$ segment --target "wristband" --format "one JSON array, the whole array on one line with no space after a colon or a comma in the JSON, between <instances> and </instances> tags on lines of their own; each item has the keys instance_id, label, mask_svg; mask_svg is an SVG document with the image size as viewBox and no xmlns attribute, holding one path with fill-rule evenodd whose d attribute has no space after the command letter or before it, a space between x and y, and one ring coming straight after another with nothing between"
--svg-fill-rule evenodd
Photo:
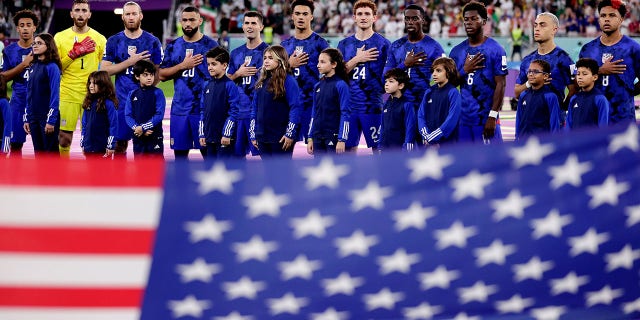
<instances>
[{"instance_id":1,"label":"wristband","mask_svg":"<svg viewBox=\"0 0 640 320\"><path fill-rule=\"evenodd\" d=\"M530 88L531 88L531 85L528 80L526 83L525 81L525 85L527 89Z\"/></svg>"},{"instance_id":2,"label":"wristband","mask_svg":"<svg viewBox=\"0 0 640 320\"><path fill-rule=\"evenodd\" d=\"M488 117L493 118L497 118L499 113L497 112L499 111L491 110L489 113Z\"/></svg>"}]
</instances>

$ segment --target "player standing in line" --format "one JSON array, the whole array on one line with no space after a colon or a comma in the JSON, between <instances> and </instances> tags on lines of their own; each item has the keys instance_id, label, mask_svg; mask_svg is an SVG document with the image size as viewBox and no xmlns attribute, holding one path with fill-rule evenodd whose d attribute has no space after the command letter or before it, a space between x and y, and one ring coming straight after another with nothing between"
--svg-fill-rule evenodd
<instances>
[{"instance_id":1,"label":"player standing in line","mask_svg":"<svg viewBox=\"0 0 640 320\"><path fill-rule=\"evenodd\" d=\"M96 31L88 26L88 22L91 17L90 5L88 0L74 0L70 15L73 21L73 26L56 34L54 38L62 62L62 72L60 90L60 116L59 149L62 156L68 157L74 131L82 112L82 103L86 94L86 82L90 73L98 69L106 47L106 38Z\"/></svg>"},{"instance_id":2,"label":"player standing in line","mask_svg":"<svg viewBox=\"0 0 640 320\"><path fill-rule=\"evenodd\" d=\"M535 60L530 63L528 71L528 81L532 87L525 90L519 97L518 106L516 113L515 136L516 140L524 138L531 135L553 132L557 132L560 127L560 123L561 119L559 102L557 96L546 83L548 83L551 70L550 64L544 60Z\"/></svg>"},{"instance_id":3,"label":"player standing in line","mask_svg":"<svg viewBox=\"0 0 640 320\"><path fill-rule=\"evenodd\" d=\"M0 132L2 132L1 136L0 145L0 155L8 155L10 152L10 141L12 133L12 122L11 109L7 94L7 83L4 76L0 73Z\"/></svg>"},{"instance_id":4,"label":"player standing in line","mask_svg":"<svg viewBox=\"0 0 640 320\"><path fill-rule=\"evenodd\" d=\"M143 16L141 8L136 2L128 1L123 6L122 20L124 25L124 30L108 38L106 45L106 50L105 55L101 63L101 70L105 70L111 75L116 75L115 82L116 93L118 101L124 102L131 91L137 89L139 86L135 81L132 69L133 65L138 61L144 59L150 59L157 67L162 61L162 47L159 39L150 33L141 29L141 23ZM118 132L116 136L115 153L116 157L126 157L126 153L128 146L128 141L132 138L131 131L126 124L124 113L124 107L118 109L117 113L118 117Z\"/></svg>"},{"instance_id":5,"label":"player standing in line","mask_svg":"<svg viewBox=\"0 0 640 320\"><path fill-rule=\"evenodd\" d=\"M249 149L254 156L258 153L251 143L249 137L249 130L251 98L257 81L259 77L258 70L262 67L264 50L269 46L261 38L261 33L264 27L262 14L256 11L249 11L244 14L242 29L246 39L246 43L230 52L231 60L228 66L228 77L235 82L238 87L240 96L239 111L238 110L235 143L235 150L234 155L238 158L245 159Z\"/></svg>"},{"instance_id":6,"label":"player standing in line","mask_svg":"<svg viewBox=\"0 0 640 320\"><path fill-rule=\"evenodd\" d=\"M573 94L577 91L577 87L573 82L575 67L574 63L567 52L555 44L555 36L558 30L559 24L558 18L553 14L549 12L542 12L536 18L534 24L534 40L538 45L538 49L523 58L520 67L520 71L516 82L514 91L516 99L525 90L531 87L531 84L527 82L528 78L527 71L531 62L535 60L545 60L553 67L550 76L550 88L557 96L563 110L566 110L566 105ZM567 93L565 98L565 90Z\"/></svg>"},{"instance_id":7,"label":"player standing in line","mask_svg":"<svg viewBox=\"0 0 640 320\"><path fill-rule=\"evenodd\" d=\"M87 81L87 94L83 102L83 110L81 137L80 145L86 158L112 158L115 151L115 138L118 128L118 114L116 110L118 106L115 89L107 72L103 70L92 72ZM126 129L130 130L127 125Z\"/></svg>"},{"instance_id":8,"label":"player standing in line","mask_svg":"<svg viewBox=\"0 0 640 320\"><path fill-rule=\"evenodd\" d=\"M349 128L349 137L345 147L356 152L362 132L363 133L368 147L376 151L379 141L382 106L383 105L382 96L384 92L384 81L383 72L389 51L390 43L387 39L373 30L373 26L376 20L377 6L372 0L359 0L354 4L353 16L356 23L356 34L339 41L338 48L344 57L350 78L349 80L351 113Z\"/></svg>"},{"instance_id":9,"label":"player standing in line","mask_svg":"<svg viewBox=\"0 0 640 320\"><path fill-rule=\"evenodd\" d=\"M204 158L206 150L200 146L199 137L200 106L202 90L205 82L210 78L204 58L207 51L218 46L218 42L203 34L199 29L203 21L198 9L192 6L187 6L181 13L181 24L183 36L167 45L164 57L160 67L159 75L161 81L174 80L174 96L171 104L170 125L170 146L174 151L175 159L188 159L189 149L199 149Z\"/></svg>"},{"instance_id":10,"label":"player standing in line","mask_svg":"<svg viewBox=\"0 0 640 320\"><path fill-rule=\"evenodd\" d=\"M450 56L456 63L461 79L460 90L462 98L459 134L459 142L502 142L502 137L498 113L502 107L506 83L507 67L506 52L498 42L484 35L483 31L487 18L487 11L484 4L472 0L463 7L463 18L465 30L468 38L454 47L451 51Z\"/></svg>"},{"instance_id":11,"label":"player standing in line","mask_svg":"<svg viewBox=\"0 0 640 320\"><path fill-rule=\"evenodd\" d=\"M26 105L28 69L33 60L32 47L34 37L39 21L38 17L30 10L22 10L15 14L13 18L14 23L19 35L19 40L5 47L1 65L2 72L7 82L13 79L12 86L12 95L10 100L12 128L16 128L13 132L11 139L11 151L12 157L21 157L23 145L26 140L26 135L24 130L20 129L23 124L23 116L25 111Z\"/></svg>"},{"instance_id":12,"label":"player standing in line","mask_svg":"<svg viewBox=\"0 0 640 320\"><path fill-rule=\"evenodd\" d=\"M294 76L301 91L301 105L302 103L300 137L296 137L296 140L302 139L307 142L312 107L313 101L312 97L314 86L319 80L319 72L317 68L318 60L320 53L329 46L328 42L319 35L314 32L311 25L313 19L314 5L312 1L308 0L294 0L291 6L292 15L295 31L294 36L284 40L281 44L286 50L289 55L289 62Z\"/></svg>"},{"instance_id":13,"label":"player standing in line","mask_svg":"<svg viewBox=\"0 0 640 320\"><path fill-rule=\"evenodd\" d=\"M595 88L595 84L598 78L598 63L594 59L586 58L582 58L577 61L576 66L576 83L581 90L571 97L568 110L567 122L568 128L572 130L581 127L604 127L608 126L609 114L609 103L606 98L599 90Z\"/></svg>"},{"instance_id":14,"label":"player standing in line","mask_svg":"<svg viewBox=\"0 0 640 320\"><path fill-rule=\"evenodd\" d=\"M403 149L409 151L413 150L415 142L415 134L413 133L417 131L417 120L413 104L404 97L404 93L410 85L408 75L400 69L395 68L388 71L385 75L385 92L390 95L383 108L383 115L381 127L380 148L381 152L396 149Z\"/></svg>"},{"instance_id":15,"label":"player standing in line","mask_svg":"<svg viewBox=\"0 0 640 320\"><path fill-rule=\"evenodd\" d=\"M627 6L621 0L604 0L598 3L599 22L602 32L599 37L584 45L580 52L580 58L591 58L601 63L599 67L599 78L596 87L606 96L610 103L610 112L609 123L614 124L624 122L635 121L634 96L640 94L640 54L640 44L627 36L622 34L620 28L627 13Z\"/></svg>"}]
</instances>

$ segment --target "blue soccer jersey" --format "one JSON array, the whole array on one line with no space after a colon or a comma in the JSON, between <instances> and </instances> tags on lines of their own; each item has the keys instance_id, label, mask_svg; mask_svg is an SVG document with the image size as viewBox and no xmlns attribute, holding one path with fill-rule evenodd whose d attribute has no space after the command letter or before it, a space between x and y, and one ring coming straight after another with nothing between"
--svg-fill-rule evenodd
<instances>
[{"instance_id":1,"label":"blue soccer jersey","mask_svg":"<svg viewBox=\"0 0 640 320\"><path fill-rule=\"evenodd\" d=\"M548 62L551 66L551 79L550 88L558 97L559 102L562 104L565 97L565 89L572 83L575 72L575 65L568 53L559 47L555 47L551 52L543 55L536 50L524 57L522 61L521 61L519 74L516 83L523 84L528 81L527 75L527 71L531 62L535 60L543 60Z\"/></svg>"},{"instance_id":2,"label":"blue soccer jersey","mask_svg":"<svg viewBox=\"0 0 640 320\"><path fill-rule=\"evenodd\" d=\"M249 62L248 66L254 67L258 69L262 68L264 50L269 46L264 42L254 49L249 49L245 44L231 51L230 55L231 59L228 68L227 73L231 75L235 73L242 66ZM259 72L252 76L240 77L234 80L239 89L240 99L238 117L238 119L250 119L250 109L252 93L253 93L255 85L259 78L260 74Z\"/></svg>"},{"instance_id":3,"label":"blue soccer jersey","mask_svg":"<svg viewBox=\"0 0 640 320\"><path fill-rule=\"evenodd\" d=\"M25 68L22 73L15 76L12 80L12 95L10 100L12 128L22 128L23 122L23 116L26 108L27 86L27 82L29 75L29 68ZM20 64L31 52L31 47L25 48L20 47L16 42L4 48L3 52L2 65L2 71L5 72L14 68ZM14 129L11 139L11 143L24 143L26 140L26 135L23 129L17 130Z\"/></svg>"},{"instance_id":4,"label":"blue soccer jersey","mask_svg":"<svg viewBox=\"0 0 640 320\"><path fill-rule=\"evenodd\" d=\"M623 36L619 42L610 46L605 45L597 38L583 46L580 52L580 58L591 58L596 60L600 65L611 57L611 61L624 60L621 64L626 65L625 71L621 74L600 75L597 81L596 87L606 96L610 103L610 115L609 122L613 124L625 121L635 121L634 98L633 92L636 80L640 78L640 44L627 36Z\"/></svg>"},{"instance_id":5,"label":"blue soccer jersey","mask_svg":"<svg viewBox=\"0 0 640 320\"><path fill-rule=\"evenodd\" d=\"M103 60L111 62L115 64L121 63L129 58L131 54L139 53L144 51L148 51L150 55L150 61L157 65L161 63L163 59L163 53L161 44L158 38L148 32L144 31L140 37L134 39L128 38L122 31L110 37L107 41L106 48ZM116 74L115 81L116 95L121 104L123 105L131 91L140 87L136 82L133 73L133 67L129 67L124 71ZM119 108L118 113L124 114L124 108Z\"/></svg>"},{"instance_id":6,"label":"blue soccer jersey","mask_svg":"<svg viewBox=\"0 0 640 320\"><path fill-rule=\"evenodd\" d=\"M345 62L351 60L356 54L358 49L364 47L364 51L375 47L378 51L378 58L374 61L370 61L356 65L350 73L349 86L351 95L350 104L353 113L373 113L380 114L383 106L382 96L384 93L384 76L383 72L391 43L378 33L374 33L371 37L363 41L359 40L353 35L340 41L337 48L342 53Z\"/></svg>"},{"instance_id":7,"label":"blue soccer jersey","mask_svg":"<svg viewBox=\"0 0 640 320\"><path fill-rule=\"evenodd\" d=\"M484 125L492 108L493 102L493 98L496 88L495 76L506 76L508 72L506 55L505 51L499 43L493 39L488 38L483 43L477 46L470 46L468 38L456 46L450 51L450 56L456 63L458 70L463 78L460 86L460 90L462 98L460 122L464 125ZM463 67L467 56L472 57L480 53L484 58L484 68L475 71L465 75Z\"/></svg>"},{"instance_id":8,"label":"blue soccer jersey","mask_svg":"<svg viewBox=\"0 0 640 320\"><path fill-rule=\"evenodd\" d=\"M423 39L414 43L409 41L406 36L395 41L391 45L384 71L385 72L393 68L399 68L406 71L410 78L413 88L404 92L407 99L414 102L416 110L420 103L420 100L427 88L429 88L431 79L431 67L435 59L444 56L444 50L438 42L425 35ZM415 54L424 52L426 56L422 66L407 68L404 63L406 57L411 51Z\"/></svg>"},{"instance_id":9,"label":"blue soccer jersey","mask_svg":"<svg viewBox=\"0 0 640 320\"><path fill-rule=\"evenodd\" d=\"M205 58L201 64L191 69L181 71L180 75L174 78L174 95L171 107L171 115L200 115L200 101L202 89L206 81L210 79ZM201 54L205 56L207 51L219 45L216 41L205 35L199 40L194 42L187 42L181 37L177 39L166 47L164 58L159 68L168 68L176 65L182 62L187 55L194 55Z\"/></svg>"},{"instance_id":10,"label":"blue soccer jersey","mask_svg":"<svg viewBox=\"0 0 640 320\"><path fill-rule=\"evenodd\" d=\"M302 93L300 100L304 109L312 110L311 109L313 101L312 99L312 95L315 84L319 81L319 72L317 68L318 60L320 54L322 50L326 49L329 45L327 41L316 33L312 33L307 39L296 39L295 37L291 37L281 42L281 44L286 50L289 55L292 55L295 51L307 53L310 56L308 62L304 65L297 67L292 70L294 76Z\"/></svg>"}]
</instances>

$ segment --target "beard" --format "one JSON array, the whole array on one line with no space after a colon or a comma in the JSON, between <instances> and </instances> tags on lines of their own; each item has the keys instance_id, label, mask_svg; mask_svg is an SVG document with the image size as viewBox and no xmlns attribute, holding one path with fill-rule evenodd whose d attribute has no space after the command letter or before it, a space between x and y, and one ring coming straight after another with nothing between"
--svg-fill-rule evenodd
<instances>
[{"instance_id":1,"label":"beard","mask_svg":"<svg viewBox=\"0 0 640 320\"><path fill-rule=\"evenodd\" d=\"M132 25L134 26L131 26L125 22L124 25L127 30L132 32L135 31L139 30L141 26L141 21L137 21L137 22ZM183 30L184 32L184 29Z\"/></svg>"},{"instance_id":2,"label":"beard","mask_svg":"<svg viewBox=\"0 0 640 320\"><path fill-rule=\"evenodd\" d=\"M198 28L194 28L189 31L182 27L183 34L188 37L192 37L198 32Z\"/></svg>"},{"instance_id":3,"label":"beard","mask_svg":"<svg viewBox=\"0 0 640 320\"><path fill-rule=\"evenodd\" d=\"M79 28L82 28L87 25L88 21L88 19L85 19L81 21L76 19L74 19L74 25Z\"/></svg>"}]
</instances>

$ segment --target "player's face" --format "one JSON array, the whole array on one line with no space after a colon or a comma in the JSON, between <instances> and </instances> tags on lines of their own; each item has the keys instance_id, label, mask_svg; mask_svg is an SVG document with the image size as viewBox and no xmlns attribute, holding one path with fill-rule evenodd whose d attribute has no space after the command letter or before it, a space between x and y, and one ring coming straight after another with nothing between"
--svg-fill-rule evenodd
<instances>
[{"instance_id":1,"label":"player's face","mask_svg":"<svg viewBox=\"0 0 640 320\"><path fill-rule=\"evenodd\" d=\"M46 44L43 39L39 38L41 37L36 37L33 42L32 44L32 48L33 54L41 55L42 54L46 52L47 48Z\"/></svg>"},{"instance_id":2,"label":"player's face","mask_svg":"<svg viewBox=\"0 0 640 320\"><path fill-rule=\"evenodd\" d=\"M331 74L333 70L334 71L337 64L334 62L332 63L329 55L325 53L321 53L319 56L317 67L320 74L326 75Z\"/></svg>"},{"instance_id":3,"label":"player's face","mask_svg":"<svg viewBox=\"0 0 640 320\"><path fill-rule=\"evenodd\" d=\"M395 78L386 78L385 81L384 89L386 93L393 95L399 92L404 86L405 85L399 83Z\"/></svg>"},{"instance_id":4,"label":"player's face","mask_svg":"<svg viewBox=\"0 0 640 320\"><path fill-rule=\"evenodd\" d=\"M130 31L136 31L140 29L141 25L141 20L143 19L143 15L138 6L134 5L128 5L123 7L123 11L122 18L125 28Z\"/></svg>"},{"instance_id":5,"label":"player's face","mask_svg":"<svg viewBox=\"0 0 640 320\"><path fill-rule=\"evenodd\" d=\"M527 72L527 76L529 83L533 86L538 86L543 85L548 77L548 74L543 71L542 66L541 66L536 63L531 63Z\"/></svg>"},{"instance_id":6,"label":"player's face","mask_svg":"<svg viewBox=\"0 0 640 320\"><path fill-rule=\"evenodd\" d=\"M147 72L143 72L140 76L136 77L139 81L141 86L143 87L152 86L154 82L155 76L153 73Z\"/></svg>"},{"instance_id":7,"label":"player's face","mask_svg":"<svg viewBox=\"0 0 640 320\"><path fill-rule=\"evenodd\" d=\"M96 94L98 91L98 87L93 78L90 78L89 81L88 89L91 94Z\"/></svg>"},{"instance_id":8,"label":"player's face","mask_svg":"<svg viewBox=\"0 0 640 320\"><path fill-rule=\"evenodd\" d=\"M443 65L436 65L433 71L432 76L434 82L440 86L441 86L445 85L448 81L447 74L446 76L446 71Z\"/></svg>"},{"instance_id":9,"label":"player's face","mask_svg":"<svg viewBox=\"0 0 640 320\"><path fill-rule=\"evenodd\" d=\"M480 16L476 10L475 10L465 12L463 19L464 26L466 33L468 37L474 36L483 32L483 27L486 21Z\"/></svg>"},{"instance_id":10,"label":"player's face","mask_svg":"<svg viewBox=\"0 0 640 320\"><path fill-rule=\"evenodd\" d=\"M263 60L263 66L266 70L271 71L276 69L280 63L277 59L276 55L271 51L267 51L264 53Z\"/></svg>"},{"instance_id":11,"label":"player's face","mask_svg":"<svg viewBox=\"0 0 640 320\"><path fill-rule=\"evenodd\" d=\"M377 18L370 7L361 7L355 10L353 17L355 22L358 28L365 30L372 28L373 25Z\"/></svg>"},{"instance_id":12,"label":"player's face","mask_svg":"<svg viewBox=\"0 0 640 320\"><path fill-rule=\"evenodd\" d=\"M621 24L623 20L618 10L617 10L610 6L602 8L599 13L599 22L601 30L606 34L611 34L619 30Z\"/></svg>"},{"instance_id":13,"label":"player's face","mask_svg":"<svg viewBox=\"0 0 640 320\"><path fill-rule=\"evenodd\" d=\"M37 27L34 24L32 19L28 18L22 18L18 20L17 30L21 39L25 41L32 39L33 39Z\"/></svg>"},{"instance_id":14,"label":"player's face","mask_svg":"<svg viewBox=\"0 0 640 320\"><path fill-rule=\"evenodd\" d=\"M82 28L86 26L91 16L91 11L90 13L89 5L85 3L74 4L70 14L75 26L78 28Z\"/></svg>"},{"instance_id":15,"label":"player's face","mask_svg":"<svg viewBox=\"0 0 640 320\"><path fill-rule=\"evenodd\" d=\"M311 28L311 22L313 19L313 13L309 7L301 5L298 5L293 8L292 19L294 23L295 28L299 30L305 30Z\"/></svg>"},{"instance_id":16,"label":"player's face","mask_svg":"<svg viewBox=\"0 0 640 320\"><path fill-rule=\"evenodd\" d=\"M551 17L545 16L540 16L535 19L534 25L534 40L538 43L544 43L553 40L558 29L558 28L553 21Z\"/></svg>"},{"instance_id":17,"label":"player's face","mask_svg":"<svg viewBox=\"0 0 640 320\"><path fill-rule=\"evenodd\" d=\"M423 25L424 21L420 12L420 11L414 9L404 10L404 16L405 28L408 33L417 33L421 32Z\"/></svg>"},{"instance_id":18,"label":"player's face","mask_svg":"<svg viewBox=\"0 0 640 320\"><path fill-rule=\"evenodd\" d=\"M209 74L214 78L219 79L223 76L225 75L227 67L227 63L222 63L218 61L213 58L207 58L207 66Z\"/></svg>"},{"instance_id":19,"label":"player's face","mask_svg":"<svg viewBox=\"0 0 640 320\"><path fill-rule=\"evenodd\" d=\"M246 38L249 40L255 39L260 37L260 34L263 29L263 25L260 21L258 17L245 17L244 20L242 28L244 32Z\"/></svg>"},{"instance_id":20,"label":"player's face","mask_svg":"<svg viewBox=\"0 0 640 320\"><path fill-rule=\"evenodd\" d=\"M583 67L579 67L581 68L577 68L576 75L576 81L578 86L583 89L590 90L594 86L596 79L597 81L598 76L597 74L593 74L590 69Z\"/></svg>"},{"instance_id":21,"label":"player's face","mask_svg":"<svg viewBox=\"0 0 640 320\"><path fill-rule=\"evenodd\" d=\"M194 12L182 12L181 18L182 30L185 36L189 38L194 36L198 32L198 28L199 28L202 22L202 18L198 13Z\"/></svg>"}]
</instances>

